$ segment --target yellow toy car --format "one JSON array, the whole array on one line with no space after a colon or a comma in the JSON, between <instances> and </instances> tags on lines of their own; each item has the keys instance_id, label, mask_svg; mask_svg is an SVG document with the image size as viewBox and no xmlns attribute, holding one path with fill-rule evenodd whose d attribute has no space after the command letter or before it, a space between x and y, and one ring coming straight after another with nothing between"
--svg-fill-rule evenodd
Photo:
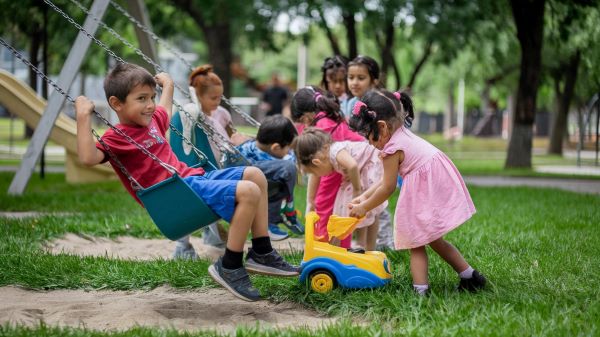
<instances>
[{"instance_id":1,"label":"yellow toy car","mask_svg":"<svg viewBox=\"0 0 600 337\"><path fill-rule=\"evenodd\" d=\"M336 286L353 289L360 288L373 288L382 286L390 282L392 277L389 263L385 253L377 251L368 251L364 253L356 253L350 252L345 248L334 246L328 243L314 240L314 226L319 218L315 212L311 212L306 215L304 256L300 266L300 283L308 280L312 289L317 292L324 293L331 291ZM355 226L359 219L332 215L329 220L328 228L348 233L339 227Z\"/></svg>"}]
</instances>

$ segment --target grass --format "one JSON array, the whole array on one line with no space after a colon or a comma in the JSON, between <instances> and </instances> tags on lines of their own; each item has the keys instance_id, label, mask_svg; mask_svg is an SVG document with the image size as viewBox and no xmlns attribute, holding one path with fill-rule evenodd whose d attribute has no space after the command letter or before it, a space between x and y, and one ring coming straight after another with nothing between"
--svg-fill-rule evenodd
<instances>
[{"instance_id":1,"label":"grass","mask_svg":"<svg viewBox=\"0 0 600 337\"><path fill-rule=\"evenodd\" d=\"M289 336L330 335L334 336L427 335L480 335L499 336L514 335L561 336L570 335L591 336L600 334L600 230L600 197L570 193L552 189L470 187L478 212L473 219L448 235L447 239L458 247L473 266L485 273L490 281L488 289L478 294L455 293L456 274L434 254L430 255L430 277L432 296L422 299L413 295L408 267L409 257L406 252L387 251L392 262L394 278L390 285L376 290L353 291L338 289L325 295L312 292L296 280L253 276L254 283L271 302L292 301L324 313L350 319L357 318L372 323L356 326L346 320L316 332L295 329L268 331L246 328L237 330L237 336L285 335ZM99 236L129 235L139 237L161 237L143 210L131 199L117 182L80 185L67 185L62 174L48 174L45 180L33 177L24 196L18 197L0 195L0 211L31 211L68 213L62 216L50 215L36 219L12 220L0 217L0 285L16 285L36 289L149 289L164 284L179 288L198 289L215 286L207 274L208 261L124 261L100 257L77 257L69 255L48 255L41 250L43 242L70 232ZM104 333L76 329L41 326L32 328L1 326L1 336L39 335L44 336L163 336L196 335L154 329L136 328L122 332ZM0 172L0 189L6 191L13 175ZM301 252L285 256L296 264L301 258ZM298 188L296 200L303 200L304 188Z\"/></svg>"}]
</instances>

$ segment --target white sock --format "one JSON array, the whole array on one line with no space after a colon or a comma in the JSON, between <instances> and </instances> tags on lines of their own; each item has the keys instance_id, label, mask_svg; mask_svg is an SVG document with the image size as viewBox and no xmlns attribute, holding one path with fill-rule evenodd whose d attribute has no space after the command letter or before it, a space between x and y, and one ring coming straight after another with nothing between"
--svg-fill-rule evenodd
<instances>
[{"instance_id":1,"label":"white sock","mask_svg":"<svg viewBox=\"0 0 600 337\"><path fill-rule=\"evenodd\" d=\"M463 271L459 273L460 278L465 279L469 279L473 277L473 273L474 269L470 266L468 268Z\"/></svg>"},{"instance_id":2,"label":"white sock","mask_svg":"<svg viewBox=\"0 0 600 337\"><path fill-rule=\"evenodd\" d=\"M413 287L416 292L420 295L424 295L428 289L429 288L428 284L421 285L415 284L413 284Z\"/></svg>"}]
</instances>

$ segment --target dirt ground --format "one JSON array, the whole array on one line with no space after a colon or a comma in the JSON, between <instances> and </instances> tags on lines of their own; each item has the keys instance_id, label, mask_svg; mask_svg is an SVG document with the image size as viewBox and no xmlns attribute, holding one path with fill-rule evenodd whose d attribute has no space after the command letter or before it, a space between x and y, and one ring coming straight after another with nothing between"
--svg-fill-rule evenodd
<instances>
[{"instance_id":1,"label":"dirt ground","mask_svg":"<svg viewBox=\"0 0 600 337\"><path fill-rule=\"evenodd\" d=\"M15 324L35 325L42 321L49 325L81 327L97 330L122 330L137 326L169 328L185 331L212 329L222 332L233 332L238 325L284 328L291 327L306 327L313 328L333 323L335 319L324 317L313 311L305 309L293 303L271 303L265 300L254 302L247 302L237 298L222 288L184 291L165 286L149 291L94 291L72 290L35 291L12 286L0 287L0 325L9 322ZM45 249L54 255L62 252L84 256L108 256L113 258L146 260L157 259L170 259L175 246L174 242L164 239L141 239L130 237L120 237L115 240L67 234L66 236L46 244ZM196 250L201 257L214 260L224 252L219 249L204 245L201 239L193 237L191 241ZM292 238L272 243L278 251L302 251L304 243L302 239Z\"/></svg>"}]
</instances>

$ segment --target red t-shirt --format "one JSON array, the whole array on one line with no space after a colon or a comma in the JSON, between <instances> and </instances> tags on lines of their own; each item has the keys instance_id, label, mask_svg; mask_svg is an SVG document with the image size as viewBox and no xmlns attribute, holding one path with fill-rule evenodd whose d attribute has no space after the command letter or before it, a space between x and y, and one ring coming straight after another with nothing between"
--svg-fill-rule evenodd
<instances>
[{"instance_id":1,"label":"red t-shirt","mask_svg":"<svg viewBox=\"0 0 600 337\"><path fill-rule=\"evenodd\" d=\"M169 122L166 110L162 106L157 106L150 125L146 127L117 124L116 127L122 131L157 157L167 164L173 166L181 177L196 175L202 175L206 172L201 168L190 168L176 157L165 137ZM107 144L111 151L119 160L130 174L142 187L146 188L170 177L171 173L156 161L111 129L108 129L101 139ZM118 165L109 156L108 158L113 168L130 194L141 204L135 193L128 178L122 173ZM96 143L96 147L106 153L105 149L100 143Z\"/></svg>"}]
</instances>

